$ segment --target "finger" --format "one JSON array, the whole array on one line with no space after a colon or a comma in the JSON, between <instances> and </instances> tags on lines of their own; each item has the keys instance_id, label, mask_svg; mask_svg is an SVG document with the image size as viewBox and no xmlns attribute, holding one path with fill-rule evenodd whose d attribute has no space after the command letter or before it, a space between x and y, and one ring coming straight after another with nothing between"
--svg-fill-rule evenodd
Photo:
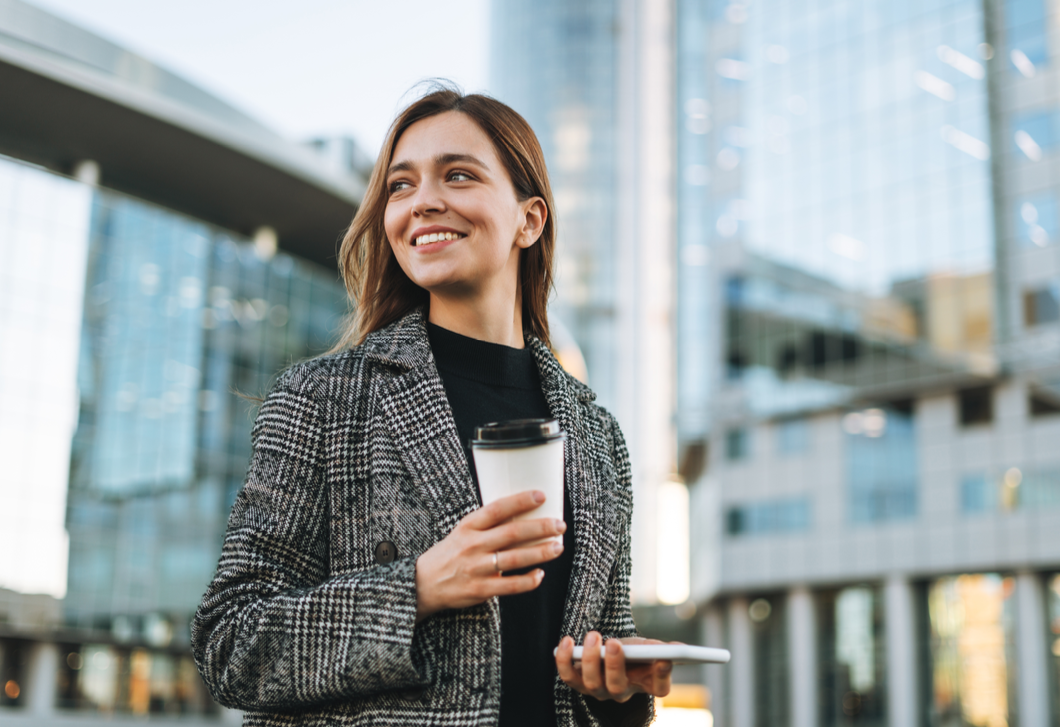
<instances>
[{"instance_id":1,"label":"finger","mask_svg":"<svg viewBox=\"0 0 1060 727\"><path fill-rule=\"evenodd\" d=\"M467 515L462 522L470 527L480 530L487 530L507 521L516 516L534 509L542 504L545 500L545 494L538 490L532 490L501 498Z\"/></svg>"},{"instance_id":2,"label":"finger","mask_svg":"<svg viewBox=\"0 0 1060 727\"><path fill-rule=\"evenodd\" d=\"M497 552L497 562L501 571L512 571L553 560L563 552L564 547L562 541L551 541L542 545ZM491 554L487 568L495 571Z\"/></svg>"},{"instance_id":3,"label":"finger","mask_svg":"<svg viewBox=\"0 0 1060 727\"><path fill-rule=\"evenodd\" d=\"M619 641L615 639L606 641L605 668L606 691L615 699L619 701L626 701L629 697L629 682L627 677L624 653Z\"/></svg>"},{"instance_id":4,"label":"finger","mask_svg":"<svg viewBox=\"0 0 1060 727\"><path fill-rule=\"evenodd\" d=\"M482 531L483 538L480 542L481 547L491 550L504 550L547 538L552 538L563 535L567 527L563 519L545 518L528 519L511 521L486 530Z\"/></svg>"},{"instance_id":5,"label":"finger","mask_svg":"<svg viewBox=\"0 0 1060 727\"><path fill-rule=\"evenodd\" d=\"M486 597L512 595L533 590L541 583L544 573L541 569L535 569L529 573L494 579L490 579Z\"/></svg>"},{"instance_id":6,"label":"finger","mask_svg":"<svg viewBox=\"0 0 1060 727\"><path fill-rule=\"evenodd\" d=\"M651 693L657 697L663 697L670 693L671 685L672 661L657 661L652 668L653 682Z\"/></svg>"},{"instance_id":7,"label":"finger","mask_svg":"<svg viewBox=\"0 0 1060 727\"><path fill-rule=\"evenodd\" d=\"M566 636L560 642L555 658L558 673L561 679L569 686L579 691L584 688L580 676L573 663L573 652L574 642L572 637Z\"/></svg>"},{"instance_id":8,"label":"finger","mask_svg":"<svg viewBox=\"0 0 1060 727\"><path fill-rule=\"evenodd\" d=\"M583 641L583 648L581 678L585 687L590 693L599 694L604 690L604 678L601 667L600 649L601 641L600 635L594 631L590 631Z\"/></svg>"}]
</instances>

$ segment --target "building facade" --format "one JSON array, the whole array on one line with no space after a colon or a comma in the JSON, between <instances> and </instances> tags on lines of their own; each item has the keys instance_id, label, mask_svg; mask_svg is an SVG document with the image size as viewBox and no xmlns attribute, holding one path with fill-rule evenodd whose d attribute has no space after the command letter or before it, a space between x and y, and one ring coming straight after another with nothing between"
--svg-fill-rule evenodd
<instances>
[{"instance_id":1,"label":"building facade","mask_svg":"<svg viewBox=\"0 0 1060 727\"><path fill-rule=\"evenodd\" d=\"M679 447L691 490L692 590L705 642L733 650L731 665L705 669L718 726L921 725L1060 725L1060 366L1060 230L1058 224L1056 5L1050 0L934 0L927 2L676 0L678 250L677 369Z\"/></svg>"},{"instance_id":2,"label":"building facade","mask_svg":"<svg viewBox=\"0 0 1060 727\"><path fill-rule=\"evenodd\" d=\"M682 530L658 526L686 504L685 490L676 479L676 438L672 417L674 396L672 256L674 246L672 5L666 0L505 2L491 2L491 89L526 118L540 139L548 165L558 219L556 293L549 312L569 330L585 356L589 384L618 419L631 450L636 507L633 525L633 596L636 603L679 602L687 598L687 562L673 554L686 552Z\"/></svg>"},{"instance_id":3,"label":"building facade","mask_svg":"<svg viewBox=\"0 0 1060 727\"><path fill-rule=\"evenodd\" d=\"M0 479L0 543L8 556L0 566L0 722L32 725L101 723L119 716L179 719L190 725L229 719L205 692L190 656L189 623L216 566L228 511L242 483L249 454L254 401L286 365L330 349L347 305L332 259L337 239L352 217L364 185L363 166L343 144L316 141L315 148L347 150L327 156L284 141L242 113L140 57L19 0L0 3L0 95L6 111L0 119L0 445L6 464Z\"/></svg>"}]
</instances>

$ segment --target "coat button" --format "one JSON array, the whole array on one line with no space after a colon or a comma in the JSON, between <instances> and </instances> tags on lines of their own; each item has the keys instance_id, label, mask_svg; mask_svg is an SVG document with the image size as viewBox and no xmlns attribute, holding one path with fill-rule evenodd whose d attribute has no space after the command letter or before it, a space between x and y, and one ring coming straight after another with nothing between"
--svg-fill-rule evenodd
<instances>
[{"instance_id":1,"label":"coat button","mask_svg":"<svg viewBox=\"0 0 1060 727\"><path fill-rule=\"evenodd\" d=\"M423 698L423 697L426 692L426 688L412 688L401 693L402 698L407 701L417 701Z\"/></svg>"},{"instance_id":2,"label":"coat button","mask_svg":"<svg viewBox=\"0 0 1060 727\"><path fill-rule=\"evenodd\" d=\"M383 565L393 562L397 557L397 549L393 542L389 541L382 541L375 547L375 559L378 564Z\"/></svg>"}]
</instances>

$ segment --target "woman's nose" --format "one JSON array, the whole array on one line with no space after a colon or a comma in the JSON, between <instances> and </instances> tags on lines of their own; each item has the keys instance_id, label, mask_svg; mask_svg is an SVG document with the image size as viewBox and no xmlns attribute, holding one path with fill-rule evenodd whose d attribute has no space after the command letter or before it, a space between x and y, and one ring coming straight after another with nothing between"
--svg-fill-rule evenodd
<instances>
[{"instance_id":1,"label":"woman's nose","mask_svg":"<svg viewBox=\"0 0 1060 727\"><path fill-rule=\"evenodd\" d=\"M413 203L413 214L420 216L431 213L441 212L445 210L445 204L437 184L432 181L426 181L418 187Z\"/></svg>"}]
</instances>

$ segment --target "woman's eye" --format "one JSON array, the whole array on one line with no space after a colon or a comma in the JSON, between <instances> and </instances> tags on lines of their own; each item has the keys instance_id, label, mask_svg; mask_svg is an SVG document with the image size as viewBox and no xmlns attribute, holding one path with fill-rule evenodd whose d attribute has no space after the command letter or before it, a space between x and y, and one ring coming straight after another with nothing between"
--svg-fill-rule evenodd
<instances>
[{"instance_id":1,"label":"woman's eye","mask_svg":"<svg viewBox=\"0 0 1060 727\"><path fill-rule=\"evenodd\" d=\"M389 192L392 194L396 192L400 191L410 186L408 182L402 181L394 181L389 186Z\"/></svg>"},{"instance_id":2,"label":"woman's eye","mask_svg":"<svg viewBox=\"0 0 1060 727\"><path fill-rule=\"evenodd\" d=\"M453 171L449 176L450 181L471 181L471 176L465 172L459 171Z\"/></svg>"}]
</instances>

